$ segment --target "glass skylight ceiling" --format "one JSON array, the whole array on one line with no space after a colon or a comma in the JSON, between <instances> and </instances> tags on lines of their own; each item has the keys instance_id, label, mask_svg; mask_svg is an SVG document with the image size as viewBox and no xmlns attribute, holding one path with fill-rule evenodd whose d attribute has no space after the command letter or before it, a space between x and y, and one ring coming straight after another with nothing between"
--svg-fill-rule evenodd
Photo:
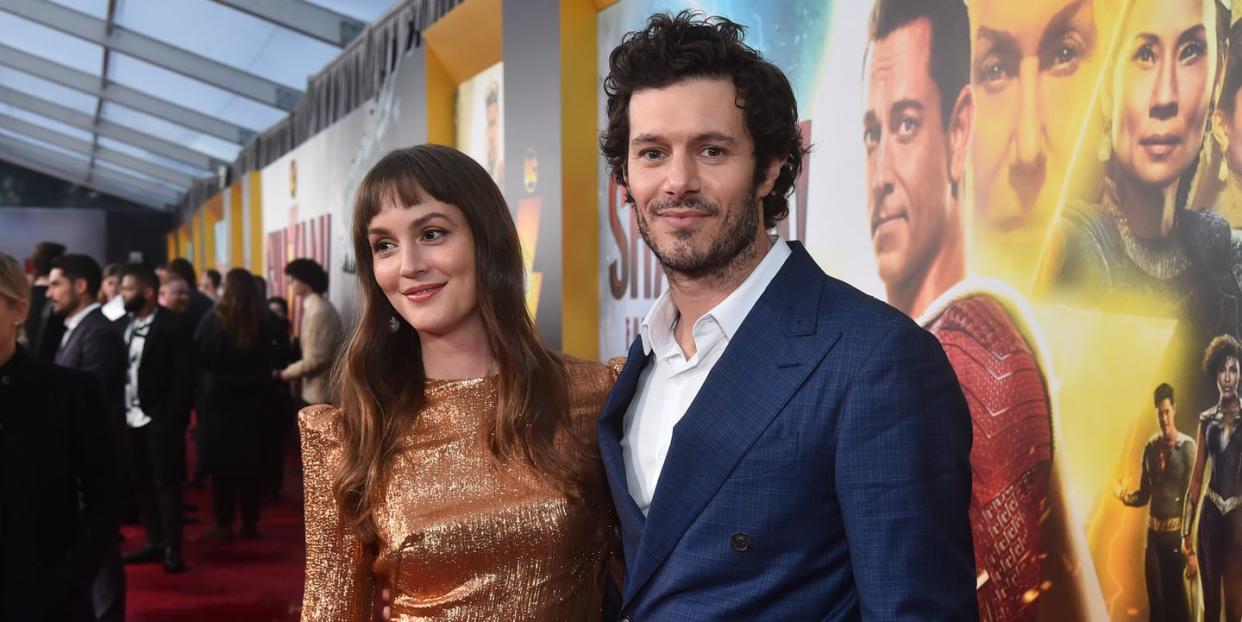
<instances>
[{"instance_id":1,"label":"glass skylight ceiling","mask_svg":"<svg viewBox=\"0 0 1242 622\"><path fill-rule=\"evenodd\" d=\"M139 58L58 30L63 24L84 19L102 27L108 20L108 0L52 0L40 3L20 3L0 11L0 32L6 32L0 44L0 138L4 138L5 152L16 149L11 158L20 165L45 162L54 153L59 164L74 163L73 170L95 171L115 183L95 188L156 207L187 189L170 185L170 179L193 179L213 172L153 153L149 149L167 152L166 143L226 162L234 160L245 140L277 123L287 114L273 100L249 97L206 82L204 73L191 70L173 71L161 56ZM321 70L342 51L338 46L213 0L117 0L111 20L114 28L141 35L188 52L231 69L252 75L283 91L304 92L308 78ZM308 11L329 10L343 20L369 25L399 0L302 0ZM55 133L67 144L90 145L116 158L141 160L141 171L87 152L79 154L12 129L32 126ZM92 120L144 133L157 143L140 147L112 137L92 135ZM31 56L52 66L31 69ZM72 110L42 113L51 104ZM66 176L63 165L48 173ZM132 196L143 189L151 189L150 196ZM87 179L70 179L77 183L89 184Z\"/></svg>"}]
</instances>

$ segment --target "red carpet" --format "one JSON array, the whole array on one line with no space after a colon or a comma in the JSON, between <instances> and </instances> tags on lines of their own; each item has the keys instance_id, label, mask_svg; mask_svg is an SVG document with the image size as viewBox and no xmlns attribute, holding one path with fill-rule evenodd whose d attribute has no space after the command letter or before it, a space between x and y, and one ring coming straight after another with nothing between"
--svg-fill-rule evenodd
<instances>
[{"instance_id":1,"label":"red carpet","mask_svg":"<svg viewBox=\"0 0 1242 622\"><path fill-rule=\"evenodd\" d=\"M260 515L258 539L223 542L205 542L199 540L203 528L211 524L211 496L208 490L187 490L186 500L199 508L192 513L199 521L185 528L184 558L189 569L185 574L165 575L161 564L127 565L127 621L132 622L282 622L299 620L304 568L304 546L300 472L291 456L285 480L285 491L279 501L265 504ZM123 530L126 539L121 545L123 553L145 545L145 537L140 526L126 526Z\"/></svg>"}]
</instances>

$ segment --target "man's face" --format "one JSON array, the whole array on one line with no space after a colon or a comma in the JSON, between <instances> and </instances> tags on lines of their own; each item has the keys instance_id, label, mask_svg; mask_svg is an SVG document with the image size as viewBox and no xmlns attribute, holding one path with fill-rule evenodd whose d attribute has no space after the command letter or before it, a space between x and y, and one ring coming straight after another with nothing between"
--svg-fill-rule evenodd
<instances>
[{"instance_id":1,"label":"man's face","mask_svg":"<svg viewBox=\"0 0 1242 622\"><path fill-rule=\"evenodd\" d=\"M983 263L997 263L1003 278L1028 278L1042 248L1079 130L1083 123L1098 70L1095 15L1091 0L978 0L970 4L973 39L971 78L976 109L972 147L973 183L976 239L984 251Z\"/></svg>"},{"instance_id":2,"label":"man's face","mask_svg":"<svg viewBox=\"0 0 1242 622\"><path fill-rule=\"evenodd\" d=\"M58 314L67 316L78 309L80 305L79 290L84 291L86 286L84 279L72 281L66 276L60 268L53 268L49 275L49 283L47 291L47 296L52 305L53 310Z\"/></svg>"},{"instance_id":3,"label":"man's face","mask_svg":"<svg viewBox=\"0 0 1242 622\"><path fill-rule=\"evenodd\" d=\"M121 279L120 294L123 300L125 311L132 313L137 313L143 310L146 306L148 301L153 295L152 289L148 286L144 284L138 279L131 275L127 275Z\"/></svg>"},{"instance_id":4,"label":"man's face","mask_svg":"<svg viewBox=\"0 0 1242 622\"><path fill-rule=\"evenodd\" d=\"M954 214L949 209L951 181L948 138L942 115L939 89L930 74L932 32L930 20L924 18L897 29L883 39L872 43L867 71L867 102L863 122L863 138L867 153L866 178L869 193L868 212L872 243L881 280L891 286L917 276L931 263Z\"/></svg>"},{"instance_id":5,"label":"man's face","mask_svg":"<svg viewBox=\"0 0 1242 622\"><path fill-rule=\"evenodd\" d=\"M1171 399L1165 398L1160 403L1157 408L1158 423L1162 433L1167 438L1172 439L1176 439L1178 433L1175 424L1175 405Z\"/></svg>"},{"instance_id":6,"label":"man's face","mask_svg":"<svg viewBox=\"0 0 1242 622\"><path fill-rule=\"evenodd\" d=\"M183 313L188 310L190 298L190 292L188 284L183 279L173 279L160 286L158 301L159 305L179 313Z\"/></svg>"},{"instance_id":7,"label":"man's face","mask_svg":"<svg viewBox=\"0 0 1242 622\"><path fill-rule=\"evenodd\" d=\"M763 180L755 180L754 146L745 126L735 87L730 79L703 78L685 80L663 88L639 90L632 95L629 106L630 140L627 167L628 190L635 203L635 212L641 235L663 265L673 272L691 275L712 274L726 268L763 234L761 198L771 192L780 162L767 166Z\"/></svg>"},{"instance_id":8,"label":"man's face","mask_svg":"<svg viewBox=\"0 0 1242 622\"><path fill-rule=\"evenodd\" d=\"M288 278L289 286L294 296L306 296L312 293L312 289L304 282L294 277L290 276Z\"/></svg>"}]
</instances>

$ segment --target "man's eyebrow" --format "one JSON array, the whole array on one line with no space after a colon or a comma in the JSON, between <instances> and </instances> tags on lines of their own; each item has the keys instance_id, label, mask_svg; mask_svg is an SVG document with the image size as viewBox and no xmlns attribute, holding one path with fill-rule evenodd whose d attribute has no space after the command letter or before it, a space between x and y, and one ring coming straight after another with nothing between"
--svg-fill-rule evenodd
<instances>
[{"instance_id":1,"label":"man's eyebrow","mask_svg":"<svg viewBox=\"0 0 1242 622\"><path fill-rule=\"evenodd\" d=\"M1070 23L1078 13L1085 5L1085 0L1080 0L1064 7L1057 12L1049 21L1039 43L1040 49L1043 50L1059 43L1066 32L1074 30Z\"/></svg>"},{"instance_id":2,"label":"man's eyebrow","mask_svg":"<svg viewBox=\"0 0 1242 622\"><path fill-rule=\"evenodd\" d=\"M1006 50L1017 50L1019 46L1016 37L1008 32L991 28L981 25L978 29L976 39L980 40L984 40L994 48L1003 48Z\"/></svg>"}]
</instances>

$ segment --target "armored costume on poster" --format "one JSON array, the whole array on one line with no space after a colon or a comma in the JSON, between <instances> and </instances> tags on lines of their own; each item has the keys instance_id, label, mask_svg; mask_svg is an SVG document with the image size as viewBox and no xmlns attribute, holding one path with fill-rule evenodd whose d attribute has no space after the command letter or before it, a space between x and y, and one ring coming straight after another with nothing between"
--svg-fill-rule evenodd
<instances>
[{"instance_id":1,"label":"armored costume on poster","mask_svg":"<svg viewBox=\"0 0 1242 622\"><path fill-rule=\"evenodd\" d=\"M1238 432L1238 424L1226 431L1223 415L1218 405L1203 413L1200 419L1204 434L1204 449L1207 453L1207 463L1210 473L1199 522L1197 546L1205 607L1209 617L1214 610L1218 612L1222 594L1222 582L1242 582L1242 436ZM1192 521L1194 503L1187 504L1187 516L1183 521L1183 533L1188 534Z\"/></svg>"},{"instance_id":2,"label":"armored costume on poster","mask_svg":"<svg viewBox=\"0 0 1242 622\"><path fill-rule=\"evenodd\" d=\"M1146 583L1151 620L1167 620L1173 622L1191 619L1186 589L1183 579L1187 563L1181 551L1182 512L1195 458L1196 443L1188 436L1180 433L1172 445L1158 432L1146 443L1142 456L1140 488L1121 497L1124 504L1131 507L1141 507L1150 504L1145 561Z\"/></svg>"},{"instance_id":3,"label":"armored costume on poster","mask_svg":"<svg viewBox=\"0 0 1242 622\"><path fill-rule=\"evenodd\" d=\"M1049 491L1053 444L1049 392L1038 356L995 292L977 289L980 282L962 284L948 291L920 318L920 323L942 343L966 396L972 420L973 442L970 458L973 473L970 515L976 563L980 617L985 620L1035 619L1036 602L1022 597L1041 584L1041 517Z\"/></svg>"}]
</instances>

